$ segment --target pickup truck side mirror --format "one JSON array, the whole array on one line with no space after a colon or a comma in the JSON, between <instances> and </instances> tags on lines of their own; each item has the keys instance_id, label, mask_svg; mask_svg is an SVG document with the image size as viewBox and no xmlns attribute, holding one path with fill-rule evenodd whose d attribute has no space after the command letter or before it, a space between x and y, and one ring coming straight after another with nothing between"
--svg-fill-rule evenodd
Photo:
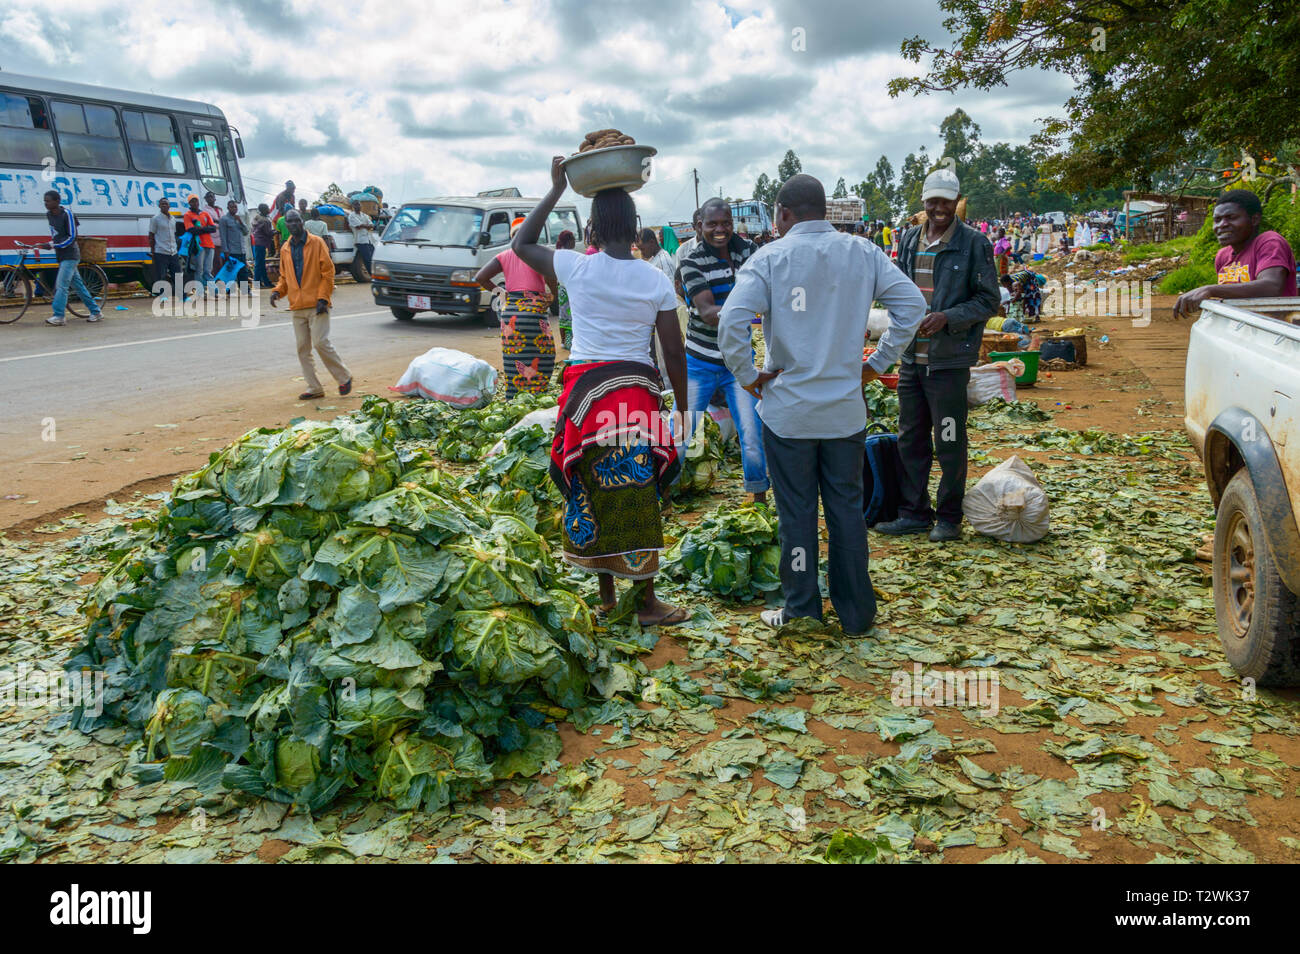
<instances>
[{"instance_id":1,"label":"pickup truck side mirror","mask_svg":"<svg viewBox=\"0 0 1300 954\"><path fill-rule=\"evenodd\" d=\"M481 247L486 247L490 245L491 241L490 232L484 231L479 233L478 242Z\"/></svg>"}]
</instances>

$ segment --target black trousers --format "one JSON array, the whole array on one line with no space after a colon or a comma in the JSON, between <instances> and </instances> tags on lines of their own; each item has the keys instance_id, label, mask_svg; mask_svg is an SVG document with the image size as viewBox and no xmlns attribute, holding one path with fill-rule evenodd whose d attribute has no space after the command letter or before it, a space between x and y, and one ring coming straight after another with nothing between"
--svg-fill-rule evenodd
<instances>
[{"instance_id":1,"label":"black trousers","mask_svg":"<svg viewBox=\"0 0 1300 954\"><path fill-rule=\"evenodd\" d=\"M902 464L900 517L933 522L937 513L938 520L960 525L967 472L968 441L967 430L969 369L930 370L925 366L905 362L900 365L900 377L897 390L899 401L899 451ZM932 462L937 457L941 474L935 506L931 507L928 484Z\"/></svg>"},{"instance_id":2,"label":"black trousers","mask_svg":"<svg viewBox=\"0 0 1300 954\"><path fill-rule=\"evenodd\" d=\"M846 633L864 633L872 628L876 613L876 602L870 581L866 526L863 511L864 432L840 439L784 439L765 427L763 435L768 471L778 513L781 550L780 572L787 619L799 617L822 619L822 602L818 585L818 504L819 492L828 530L829 556L828 578L830 598Z\"/></svg>"},{"instance_id":3,"label":"black trousers","mask_svg":"<svg viewBox=\"0 0 1300 954\"><path fill-rule=\"evenodd\" d=\"M372 268L373 253L373 244L368 242L355 244L356 255L362 259L368 274Z\"/></svg>"},{"instance_id":4,"label":"black trousers","mask_svg":"<svg viewBox=\"0 0 1300 954\"><path fill-rule=\"evenodd\" d=\"M170 286L174 285L175 275L180 269L179 257L175 254L169 254L154 253L153 258L153 282L155 286L160 282L165 282Z\"/></svg>"}]
</instances>

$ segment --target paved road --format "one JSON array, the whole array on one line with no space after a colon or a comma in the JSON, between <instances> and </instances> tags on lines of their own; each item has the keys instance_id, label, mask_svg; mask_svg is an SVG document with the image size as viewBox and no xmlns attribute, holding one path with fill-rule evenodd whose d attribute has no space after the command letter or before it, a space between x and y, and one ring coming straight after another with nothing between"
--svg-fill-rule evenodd
<instances>
[{"instance_id":1,"label":"paved road","mask_svg":"<svg viewBox=\"0 0 1300 954\"><path fill-rule=\"evenodd\" d=\"M499 335L479 320L452 316L426 316L404 323L373 304L368 286L346 284L336 288L331 339L354 375L356 391L346 400L333 396L311 407L295 399L304 387L296 358L293 331L286 311L270 309L264 292L260 316L205 315L155 316L148 301L110 302L100 325L72 318L63 329L43 325L44 312L30 313L14 324L0 327L0 448L0 526L86 500L149 477L201 463L209 451L249 427L278 425L297 415L327 417L353 406L365 392L387 394L411 358L434 346L457 348L499 364Z\"/></svg>"},{"instance_id":2,"label":"paved road","mask_svg":"<svg viewBox=\"0 0 1300 954\"><path fill-rule=\"evenodd\" d=\"M234 390L251 381L285 380L299 376L289 318L283 308L271 309L263 293L259 319L214 314L210 316L153 316L147 301L129 300L126 311L116 311L110 302L104 323L90 324L72 317L64 328L45 327L42 316L30 312L18 323L0 327L0 397L7 410L0 433L7 436L33 418L50 413L52 403L65 415L76 416L87 410L98 414L124 398L168 401L214 384ZM375 306L366 286L347 285L337 288L331 340L359 375L376 358L410 357L436 345L490 354L496 333L473 319L449 316L424 317L411 322L396 322L388 309Z\"/></svg>"}]
</instances>

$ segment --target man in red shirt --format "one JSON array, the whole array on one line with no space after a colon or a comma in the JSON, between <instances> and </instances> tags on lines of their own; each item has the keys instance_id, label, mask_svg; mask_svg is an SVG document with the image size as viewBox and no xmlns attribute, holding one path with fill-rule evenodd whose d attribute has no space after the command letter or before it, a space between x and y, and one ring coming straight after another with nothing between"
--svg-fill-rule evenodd
<instances>
[{"instance_id":1,"label":"man in red shirt","mask_svg":"<svg viewBox=\"0 0 1300 954\"><path fill-rule=\"evenodd\" d=\"M1213 211L1213 230L1221 246L1215 258L1216 284L1199 287L1180 296L1174 306L1175 317L1191 316L1206 298L1223 299L1293 297L1297 296L1296 261L1294 253L1286 239L1275 231L1259 231L1262 219L1262 204L1254 191L1235 189L1226 192L1218 198Z\"/></svg>"},{"instance_id":2,"label":"man in red shirt","mask_svg":"<svg viewBox=\"0 0 1300 954\"><path fill-rule=\"evenodd\" d=\"M199 247L197 271L197 280L201 286L205 287L213 280L212 271L215 247L213 236L216 230L215 222L209 213L200 209L198 194L190 194L188 202L190 206L183 219L184 228L195 238Z\"/></svg>"}]
</instances>

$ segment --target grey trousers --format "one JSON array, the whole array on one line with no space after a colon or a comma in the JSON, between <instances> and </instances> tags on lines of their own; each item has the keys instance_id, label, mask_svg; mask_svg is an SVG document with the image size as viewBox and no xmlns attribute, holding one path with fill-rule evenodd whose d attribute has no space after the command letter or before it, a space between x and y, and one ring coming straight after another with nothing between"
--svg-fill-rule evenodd
<instances>
[{"instance_id":1,"label":"grey trousers","mask_svg":"<svg viewBox=\"0 0 1300 954\"><path fill-rule=\"evenodd\" d=\"M822 602L818 585L818 506L819 492L828 530L829 544L828 582L830 599L846 633L864 633L872 628L876 614L876 602L870 580L866 528L863 510L864 431L843 439L785 439L764 427L764 447L779 520L779 533L782 552L780 570L786 618L807 617L822 619Z\"/></svg>"}]
</instances>

